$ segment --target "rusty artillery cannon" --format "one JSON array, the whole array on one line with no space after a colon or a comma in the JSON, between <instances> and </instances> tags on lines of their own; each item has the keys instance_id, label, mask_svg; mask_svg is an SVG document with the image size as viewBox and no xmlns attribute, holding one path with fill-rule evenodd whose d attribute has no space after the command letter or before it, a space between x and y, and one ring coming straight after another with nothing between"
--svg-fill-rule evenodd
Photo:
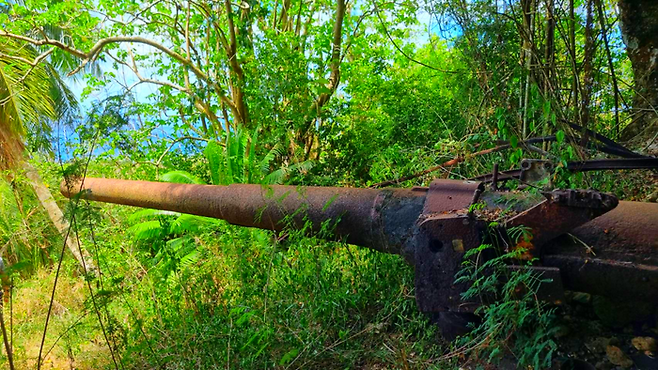
<instances>
[{"instance_id":1,"label":"rusty artillery cannon","mask_svg":"<svg viewBox=\"0 0 658 370\"><path fill-rule=\"evenodd\" d=\"M455 275L459 270L465 252L480 245L486 237L488 224L495 219L502 229L524 225L533 237L523 245L531 256L538 258L538 266L517 266L512 260L510 268L530 268L550 280L540 288L540 298L555 302L561 301L564 288L619 298L658 303L658 203L620 202L613 196L595 191L575 190L558 190L540 193L502 191L481 182L435 179L429 187L373 189L240 184L224 186L182 184L93 178L86 178L62 183L61 190L66 197L78 196L88 200L159 209L222 219L232 224L278 231L310 224L312 231L318 231L329 222L336 238L349 243L387 253L400 254L415 270L415 296L419 310L434 317L444 332L458 332L465 316L473 312L479 302L462 301L460 294L468 287L465 283L455 284Z\"/></svg>"}]
</instances>

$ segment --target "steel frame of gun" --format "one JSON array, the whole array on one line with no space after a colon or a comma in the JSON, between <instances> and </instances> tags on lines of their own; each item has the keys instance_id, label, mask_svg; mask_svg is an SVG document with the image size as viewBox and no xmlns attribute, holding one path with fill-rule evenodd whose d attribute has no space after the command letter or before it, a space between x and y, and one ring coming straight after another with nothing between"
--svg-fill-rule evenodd
<instances>
[{"instance_id":1,"label":"steel frame of gun","mask_svg":"<svg viewBox=\"0 0 658 370\"><path fill-rule=\"evenodd\" d=\"M61 192L67 197L172 211L222 219L232 224L278 231L310 224L312 231L318 232L328 223L332 224L336 239L382 252L401 255L415 269L415 296L419 310L432 316L447 337L464 332L464 320L472 314L479 302L462 300L461 295L468 287L468 283L455 283L455 274L460 270L464 252L482 245L491 221L495 219L503 232L508 228L518 226L529 228L532 240L524 245L530 256L540 261L536 266L510 261L510 268L528 268L550 281L539 288L540 299L558 303L563 300L563 289L582 291L616 298L647 301L658 305L658 203L620 202L613 196L595 191L573 190L556 190L533 195L526 192L508 192L485 187L484 182L436 179L428 187L373 189L240 184L222 186L167 183L93 178L62 181Z\"/></svg>"}]
</instances>

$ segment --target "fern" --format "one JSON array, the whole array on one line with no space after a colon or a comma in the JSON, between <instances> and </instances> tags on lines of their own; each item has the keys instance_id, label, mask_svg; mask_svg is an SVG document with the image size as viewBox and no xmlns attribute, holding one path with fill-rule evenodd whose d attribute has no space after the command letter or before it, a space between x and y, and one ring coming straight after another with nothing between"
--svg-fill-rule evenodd
<instances>
[{"instance_id":1,"label":"fern","mask_svg":"<svg viewBox=\"0 0 658 370\"><path fill-rule=\"evenodd\" d=\"M128 228L127 232L134 234L135 238L139 240L145 240L152 239L159 236L163 235L163 228L160 221L145 221L132 226L133 227Z\"/></svg>"},{"instance_id":2,"label":"fern","mask_svg":"<svg viewBox=\"0 0 658 370\"><path fill-rule=\"evenodd\" d=\"M195 232L200 230L201 228L215 224L218 224L220 221L210 218L192 215L184 214L178 217L170 224L169 233L172 234L181 234L187 232Z\"/></svg>"},{"instance_id":3,"label":"fern","mask_svg":"<svg viewBox=\"0 0 658 370\"><path fill-rule=\"evenodd\" d=\"M247 183L255 183L256 167L256 149L258 145L258 132L260 128L256 127L250 137L251 141L248 147L248 151L245 164L246 170L246 179Z\"/></svg>"},{"instance_id":4,"label":"fern","mask_svg":"<svg viewBox=\"0 0 658 370\"><path fill-rule=\"evenodd\" d=\"M229 134L224 148L212 140L207 144L204 154L208 162L212 183L216 185L227 185L233 183L281 184L292 174L305 172L313 168L313 162L309 161L300 162L290 165L283 165L273 171L269 172L276 160L284 155L284 150L280 144L275 145L257 162L256 157L258 142L258 128L250 135L239 129Z\"/></svg>"},{"instance_id":5,"label":"fern","mask_svg":"<svg viewBox=\"0 0 658 370\"><path fill-rule=\"evenodd\" d=\"M553 323L553 311L547 308L545 303L538 302L535 297L540 285L548 280L538 276L530 269L509 270L507 261L517 259L524 253L523 249L502 253L497 238L498 233L490 231L489 236L492 240L492 244L484 244L467 252L461 269L456 276L456 282L461 283L467 282L471 285L461 297L468 300L481 296L491 297L495 303L481 305L475 312L483 318L483 323L467 336L458 340L460 345L484 337L488 338L487 344L472 349L481 354L480 358L487 358L489 362L498 360L506 350L511 350L517 359L519 366L529 365L537 369L550 367L552 356L556 348L553 338L556 329ZM508 230L508 236L514 240L521 238L532 238L527 228L519 227ZM499 255L479 264L474 263L475 257L488 250L494 250ZM519 287L523 287L523 295L519 296Z\"/></svg>"},{"instance_id":6,"label":"fern","mask_svg":"<svg viewBox=\"0 0 658 370\"><path fill-rule=\"evenodd\" d=\"M293 173L300 173L304 172L308 170L313 167L313 162L309 161L304 161L287 167L284 166L276 170L265 176L263 183L266 184L280 184Z\"/></svg>"},{"instance_id":7,"label":"fern","mask_svg":"<svg viewBox=\"0 0 658 370\"><path fill-rule=\"evenodd\" d=\"M204 152L205 156L208 162L211 178L212 183L216 185L225 185L227 184L225 164L225 160L222 147L217 143L213 141L209 141Z\"/></svg>"},{"instance_id":8,"label":"fern","mask_svg":"<svg viewBox=\"0 0 658 370\"><path fill-rule=\"evenodd\" d=\"M279 144L276 144L263 158L258 165L258 169L260 174L267 174L270 168L271 164L277 156L281 156L282 152Z\"/></svg>"},{"instance_id":9,"label":"fern","mask_svg":"<svg viewBox=\"0 0 658 370\"><path fill-rule=\"evenodd\" d=\"M238 183L242 183L246 182L245 174L248 170L248 167L245 166L245 152L248 146L249 139L249 135L244 134L244 133L241 129L236 136L237 145L234 164L235 166L233 173L234 178L234 182Z\"/></svg>"}]
</instances>

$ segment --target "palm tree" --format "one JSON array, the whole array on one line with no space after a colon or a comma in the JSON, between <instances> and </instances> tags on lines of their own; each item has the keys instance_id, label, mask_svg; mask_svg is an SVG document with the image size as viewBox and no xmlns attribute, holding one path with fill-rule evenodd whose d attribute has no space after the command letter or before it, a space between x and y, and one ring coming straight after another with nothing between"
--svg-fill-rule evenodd
<instances>
[{"instance_id":1,"label":"palm tree","mask_svg":"<svg viewBox=\"0 0 658 370\"><path fill-rule=\"evenodd\" d=\"M73 95L63 82L54 67L44 62L34 65L26 64L24 60L34 60L37 51L24 46L20 47L10 40L3 40L0 44L0 84L0 170L22 169L42 206L46 211L57 230L65 237L68 248L76 259L88 268L94 268L90 258L83 251L82 255L74 240L65 236L70 225L55 201L50 191L43 182L37 171L27 160L25 143L27 134L32 133L42 138L50 132L50 123L77 109L77 103ZM40 140L42 146L47 144L47 140Z\"/></svg>"}]
</instances>

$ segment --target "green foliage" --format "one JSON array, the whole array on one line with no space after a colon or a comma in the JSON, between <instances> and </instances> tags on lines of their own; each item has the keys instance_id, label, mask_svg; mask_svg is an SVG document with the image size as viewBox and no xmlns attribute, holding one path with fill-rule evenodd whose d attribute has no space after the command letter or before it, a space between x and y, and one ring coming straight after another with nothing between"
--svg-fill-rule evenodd
<instances>
[{"instance_id":1,"label":"green foliage","mask_svg":"<svg viewBox=\"0 0 658 370\"><path fill-rule=\"evenodd\" d=\"M582 122L584 107L590 111L587 127L613 137L617 132L615 112L619 112L622 127L635 116L628 110L634 94L631 84L619 83L622 105L616 108L607 58L597 41L592 82L584 86L585 7L576 0L573 46L566 37L555 37L554 61L546 53L545 12L532 12L534 29L526 30L520 1L501 7L490 1L376 2L347 2L339 49L334 41L338 1L195 2L61 1L34 0L0 3L0 28L21 38L0 37L0 134L12 131L31 149L53 142L65 162L63 171L47 157L43 166L51 189L56 189L62 174L70 172L92 176L199 184L229 185L234 183L366 186L426 170L453 159L462 160L398 186L424 185L435 177L462 179L489 172L495 162L504 170L517 166L522 158L554 158L558 168L549 182L556 187L594 188L641 200L649 190L646 174L636 172L623 178L613 173L574 174L564 170L567 162L598 154L570 140L576 133L563 122ZM94 281L113 345L128 368L269 368L362 368L451 367L439 361L434 330L414 309L412 272L398 258L310 237L301 229L278 234L242 229L213 220L163 211L83 205L77 229L105 274ZM466 296L490 295L500 300L480 309L486 323L470 337L483 359L495 359L508 346L523 363L541 368L552 354L550 312L531 295L541 281L523 270L508 272L502 265L521 251L503 253L482 266L465 264L462 279L473 283ZM5 259L29 272L50 264L53 246L61 247L61 241L21 182L0 185L0 241ZM613 64L620 81L632 81L634 77L619 34L609 35ZM86 116L76 119L73 101L57 71L78 72ZM150 39L108 44L85 61L79 58L105 37ZM555 134L556 142L542 145L543 155L528 149L525 138ZM440 23L427 32L417 27L421 7ZM559 36L570 29L571 20L559 6L555 14ZM510 150L473 157L469 155L501 144L508 141ZM617 22L613 3L603 2L609 28ZM63 119L54 139L49 139L51 121ZM595 103L582 107L582 91L590 91ZM17 58L32 60L40 54L46 58L35 68ZM80 51L44 45L44 37ZM512 239L527 237L525 228L510 230ZM76 353L84 347L71 336L66 337ZM518 285L526 289L521 298L512 294ZM477 253L499 248L483 246ZM79 330L79 342L89 339ZM23 42L34 37L38 46ZM328 223L321 236L331 234ZM337 47L340 59L331 59ZM89 324L90 334L100 329Z\"/></svg>"},{"instance_id":2,"label":"green foliage","mask_svg":"<svg viewBox=\"0 0 658 370\"><path fill-rule=\"evenodd\" d=\"M555 323L553 309L549 308L548 304L537 299L537 292L541 284L548 281L529 269L524 269L523 266L532 266L531 262L523 264L516 269L509 270L509 261L521 261L525 250L519 248L502 253L500 243L496 236L498 233L492 230L489 234L493 244L483 244L477 248L467 251L464 257L463 267L457 275L455 282L470 282L470 287L461 295L464 300L476 299L484 303L475 310L482 318L482 323L466 336L459 339L457 345L469 348L474 357L486 362L495 362L510 351L516 359L519 366L529 366L535 369L551 368L553 356L557 348L554 336L557 330ZM529 240L528 229L521 227L510 228L508 234L514 245L521 239ZM495 251L495 256L483 263L478 263L480 254Z\"/></svg>"},{"instance_id":3,"label":"green foliage","mask_svg":"<svg viewBox=\"0 0 658 370\"><path fill-rule=\"evenodd\" d=\"M187 184L204 184L203 180L202 180L195 176L185 171L173 170L175 171L170 171L160 176L160 180L166 182L178 183Z\"/></svg>"},{"instance_id":4,"label":"green foliage","mask_svg":"<svg viewBox=\"0 0 658 370\"><path fill-rule=\"evenodd\" d=\"M139 247L146 251L148 258L145 265L157 272L159 276L165 280L169 280L180 271L191 267L200 258L200 251L192 235L210 227L216 226L219 222L218 220L166 211L146 209L134 213L129 219L134 221L143 219L147 219L134 225L127 229L128 234L132 234ZM177 174L178 178L188 179Z\"/></svg>"},{"instance_id":5,"label":"green foliage","mask_svg":"<svg viewBox=\"0 0 658 370\"><path fill-rule=\"evenodd\" d=\"M279 144L274 145L259 159L257 158L258 138L258 128L252 135L248 135L242 130L238 130L229 134L224 147L213 141L209 142L204 151L208 166L212 183L216 185L228 185L234 183L244 183L281 184L292 175L310 170L314 164L311 160L292 164L281 164L279 168L272 170L277 161L283 154Z\"/></svg>"},{"instance_id":6,"label":"green foliage","mask_svg":"<svg viewBox=\"0 0 658 370\"><path fill-rule=\"evenodd\" d=\"M26 192L29 188L22 177L17 176L11 183L0 179L0 253L10 274L28 275L36 271L40 267L49 265L51 261L50 254L52 250L51 245L59 245L56 233L40 208L40 204L34 196Z\"/></svg>"}]
</instances>

